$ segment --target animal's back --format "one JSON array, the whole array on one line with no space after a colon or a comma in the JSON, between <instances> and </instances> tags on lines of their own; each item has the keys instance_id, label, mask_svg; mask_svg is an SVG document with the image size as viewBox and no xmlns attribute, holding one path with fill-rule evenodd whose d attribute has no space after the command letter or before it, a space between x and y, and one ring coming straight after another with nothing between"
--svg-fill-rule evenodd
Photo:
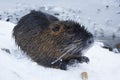
<instances>
[{"instance_id":1,"label":"animal's back","mask_svg":"<svg viewBox=\"0 0 120 80\"><path fill-rule=\"evenodd\" d=\"M47 27L49 27L47 26L51 23L50 22L59 20L55 17L51 15L43 13L44 12L38 11L30 11L32 12L27 15L23 16L19 22L18 23L16 27L15 25L14 32L15 33L14 36L17 32L21 31L19 32L23 31L21 32L27 32L33 29L37 29L37 30L41 31Z\"/></svg>"}]
</instances>

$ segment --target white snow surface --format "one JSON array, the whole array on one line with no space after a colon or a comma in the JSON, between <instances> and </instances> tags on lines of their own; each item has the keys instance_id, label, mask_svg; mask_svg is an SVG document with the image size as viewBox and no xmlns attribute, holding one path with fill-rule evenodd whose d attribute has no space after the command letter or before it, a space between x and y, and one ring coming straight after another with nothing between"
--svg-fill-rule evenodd
<instances>
[{"instance_id":1,"label":"white snow surface","mask_svg":"<svg viewBox=\"0 0 120 80\"><path fill-rule=\"evenodd\" d=\"M15 25L11 23L3 21L0 21L0 80L82 80L81 77L81 73L83 72L87 72L88 74L88 80L120 80L120 62L119 64L120 58L120 54L116 54L113 52L111 52L106 49L104 49L101 47L103 44L99 42L95 42L93 46L86 52L86 57L87 55L90 59L90 61L87 65L86 63L80 64L76 64L72 66L69 66L67 71L61 70L60 69L46 68L37 64L30 59L16 46L13 38L12 37L12 30ZM11 54L8 53L2 50L1 49L1 48L5 48L10 50Z\"/></svg>"}]
</instances>

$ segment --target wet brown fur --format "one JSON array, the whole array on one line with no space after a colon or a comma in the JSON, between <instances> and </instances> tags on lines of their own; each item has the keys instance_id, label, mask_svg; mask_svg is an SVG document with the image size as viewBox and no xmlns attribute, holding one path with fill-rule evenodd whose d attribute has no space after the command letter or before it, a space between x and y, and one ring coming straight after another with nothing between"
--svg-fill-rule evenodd
<instances>
[{"instance_id":1,"label":"wet brown fur","mask_svg":"<svg viewBox=\"0 0 120 80\"><path fill-rule=\"evenodd\" d=\"M56 63L53 65L50 63L56 60L58 58L65 53L65 48L69 45L76 41L77 41L77 44L86 43L86 40L91 39L89 38L93 37L91 33L87 32L84 28L85 27L81 27L78 23L71 21L60 21L55 17L51 15L38 11L33 11L27 15L21 18L21 19L18 23L13 30L13 35L15 39L15 41L20 48L30 56L30 58L39 64L44 66L49 67L61 68L61 63ZM62 59L66 61L80 56L83 54L79 53L79 56L75 54L68 53L68 54L63 57ZM84 35L82 38L82 40L78 37L82 35L80 34ZM87 45L85 46L81 46L84 47L89 46ZM74 29L74 25L76 26ZM69 27L70 25L70 29ZM65 27L66 26L68 27Z\"/></svg>"}]
</instances>

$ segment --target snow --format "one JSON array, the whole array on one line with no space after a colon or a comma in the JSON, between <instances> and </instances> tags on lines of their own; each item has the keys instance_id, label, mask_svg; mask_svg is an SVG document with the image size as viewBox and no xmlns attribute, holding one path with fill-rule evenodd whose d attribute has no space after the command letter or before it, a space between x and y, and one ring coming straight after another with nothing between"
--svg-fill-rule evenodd
<instances>
[{"instance_id":1,"label":"snow","mask_svg":"<svg viewBox=\"0 0 120 80\"><path fill-rule=\"evenodd\" d=\"M76 64L72 66L68 66L68 70L66 71L58 69L48 68L38 65L25 55L15 44L14 40L12 36L12 30L15 25L15 24L9 22L1 21L0 22L0 80L82 80L81 77L81 73L83 72L87 72L88 74L88 80L120 80L120 62L119 64L120 58L120 54L115 54L114 52L110 52L109 50L102 48L103 44L99 42L95 42L93 46L86 52L86 57L87 55L90 59L90 63L86 64L87 63L80 64ZM5 48L10 50L11 54L8 53L2 50L1 49L1 48Z\"/></svg>"}]
</instances>

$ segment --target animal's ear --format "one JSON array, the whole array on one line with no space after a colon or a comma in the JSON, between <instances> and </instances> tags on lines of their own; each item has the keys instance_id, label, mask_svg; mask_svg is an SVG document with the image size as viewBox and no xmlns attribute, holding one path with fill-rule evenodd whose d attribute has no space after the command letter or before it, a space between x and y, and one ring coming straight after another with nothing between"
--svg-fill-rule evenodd
<instances>
[{"instance_id":1,"label":"animal's ear","mask_svg":"<svg viewBox=\"0 0 120 80\"><path fill-rule=\"evenodd\" d=\"M60 26L59 25L55 25L52 29L52 31L57 32L60 30Z\"/></svg>"}]
</instances>

